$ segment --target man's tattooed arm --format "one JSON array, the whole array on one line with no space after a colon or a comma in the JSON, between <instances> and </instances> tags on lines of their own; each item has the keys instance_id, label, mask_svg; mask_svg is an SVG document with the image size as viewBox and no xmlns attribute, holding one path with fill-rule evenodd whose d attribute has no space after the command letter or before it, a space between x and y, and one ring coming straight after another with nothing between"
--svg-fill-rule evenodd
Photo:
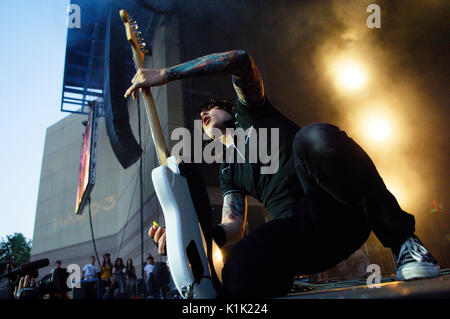
<instances>
[{"instance_id":1,"label":"man's tattooed arm","mask_svg":"<svg viewBox=\"0 0 450 319\"><path fill-rule=\"evenodd\" d=\"M246 196L241 193L231 193L224 196L224 201L222 213L222 221L220 225L225 231L226 235L226 241L225 245L231 245L241 240L244 234L245 228L247 209L247 205Z\"/></svg>"},{"instance_id":2,"label":"man's tattooed arm","mask_svg":"<svg viewBox=\"0 0 450 319\"><path fill-rule=\"evenodd\" d=\"M166 69L165 71L169 81L187 78L225 74L232 74L232 79L233 85L240 100L246 104L257 104L263 101L264 95L264 86L259 72L250 54L243 50L234 50L226 52L210 54Z\"/></svg>"}]
</instances>

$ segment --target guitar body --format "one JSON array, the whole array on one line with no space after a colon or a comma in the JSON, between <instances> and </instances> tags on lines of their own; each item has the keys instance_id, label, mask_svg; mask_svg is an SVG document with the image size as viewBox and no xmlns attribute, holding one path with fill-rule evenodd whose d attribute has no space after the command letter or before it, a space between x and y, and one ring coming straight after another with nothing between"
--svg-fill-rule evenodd
<instances>
[{"instance_id":1,"label":"guitar body","mask_svg":"<svg viewBox=\"0 0 450 319\"><path fill-rule=\"evenodd\" d=\"M201 299L216 298L216 293L213 284L211 271L206 254L207 249L205 239L202 232L186 178L180 175L178 167L174 167L176 161L170 161L172 165L168 166L162 166L155 168L152 172L152 179L156 194L163 211L166 227L166 247L170 270L173 279L177 289L184 298L195 298Z\"/></svg>"}]
</instances>

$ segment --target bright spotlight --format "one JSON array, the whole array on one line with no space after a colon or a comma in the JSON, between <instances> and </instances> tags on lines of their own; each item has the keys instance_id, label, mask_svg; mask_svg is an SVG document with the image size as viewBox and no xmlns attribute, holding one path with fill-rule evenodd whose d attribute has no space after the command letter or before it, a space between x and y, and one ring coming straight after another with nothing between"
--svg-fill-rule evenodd
<instances>
[{"instance_id":1,"label":"bright spotlight","mask_svg":"<svg viewBox=\"0 0 450 319\"><path fill-rule=\"evenodd\" d=\"M338 86L342 89L353 91L362 88L366 84L367 80L367 76L366 72L360 63L354 60L337 60L334 67L335 80Z\"/></svg>"},{"instance_id":2,"label":"bright spotlight","mask_svg":"<svg viewBox=\"0 0 450 319\"><path fill-rule=\"evenodd\" d=\"M379 141L384 141L389 136L390 132L390 128L388 124L385 120L381 119L371 119L368 125L368 133L371 138L376 140Z\"/></svg>"}]
</instances>

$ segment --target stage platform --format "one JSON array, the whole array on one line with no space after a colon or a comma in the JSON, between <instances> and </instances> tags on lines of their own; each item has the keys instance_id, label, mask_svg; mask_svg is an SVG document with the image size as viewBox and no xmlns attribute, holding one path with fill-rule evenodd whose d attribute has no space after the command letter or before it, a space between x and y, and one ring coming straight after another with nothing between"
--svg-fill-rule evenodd
<instances>
[{"instance_id":1,"label":"stage platform","mask_svg":"<svg viewBox=\"0 0 450 319\"><path fill-rule=\"evenodd\" d=\"M435 278L406 281L397 281L393 278L382 278L379 288L369 288L366 284L366 279L313 284L308 282L296 281L294 285L295 289L287 296L280 299L397 299L420 298L450 298L450 269L443 269L440 276Z\"/></svg>"}]
</instances>

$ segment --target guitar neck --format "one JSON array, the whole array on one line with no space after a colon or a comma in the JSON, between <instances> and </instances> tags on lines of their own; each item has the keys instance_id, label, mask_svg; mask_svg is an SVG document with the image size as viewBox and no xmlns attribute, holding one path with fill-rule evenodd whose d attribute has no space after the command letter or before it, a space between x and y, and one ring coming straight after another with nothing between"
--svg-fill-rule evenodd
<instances>
[{"instance_id":1,"label":"guitar neck","mask_svg":"<svg viewBox=\"0 0 450 319\"><path fill-rule=\"evenodd\" d=\"M158 159L160 165L167 165L167 159L170 155L166 144L164 138L159 119L157 113L153 97L151 91L150 87L146 87L142 89L142 94L146 111L147 118L151 131L152 136L155 146ZM136 70L140 68L144 67L144 62L142 58L135 52L133 57Z\"/></svg>"}]
</instances>

